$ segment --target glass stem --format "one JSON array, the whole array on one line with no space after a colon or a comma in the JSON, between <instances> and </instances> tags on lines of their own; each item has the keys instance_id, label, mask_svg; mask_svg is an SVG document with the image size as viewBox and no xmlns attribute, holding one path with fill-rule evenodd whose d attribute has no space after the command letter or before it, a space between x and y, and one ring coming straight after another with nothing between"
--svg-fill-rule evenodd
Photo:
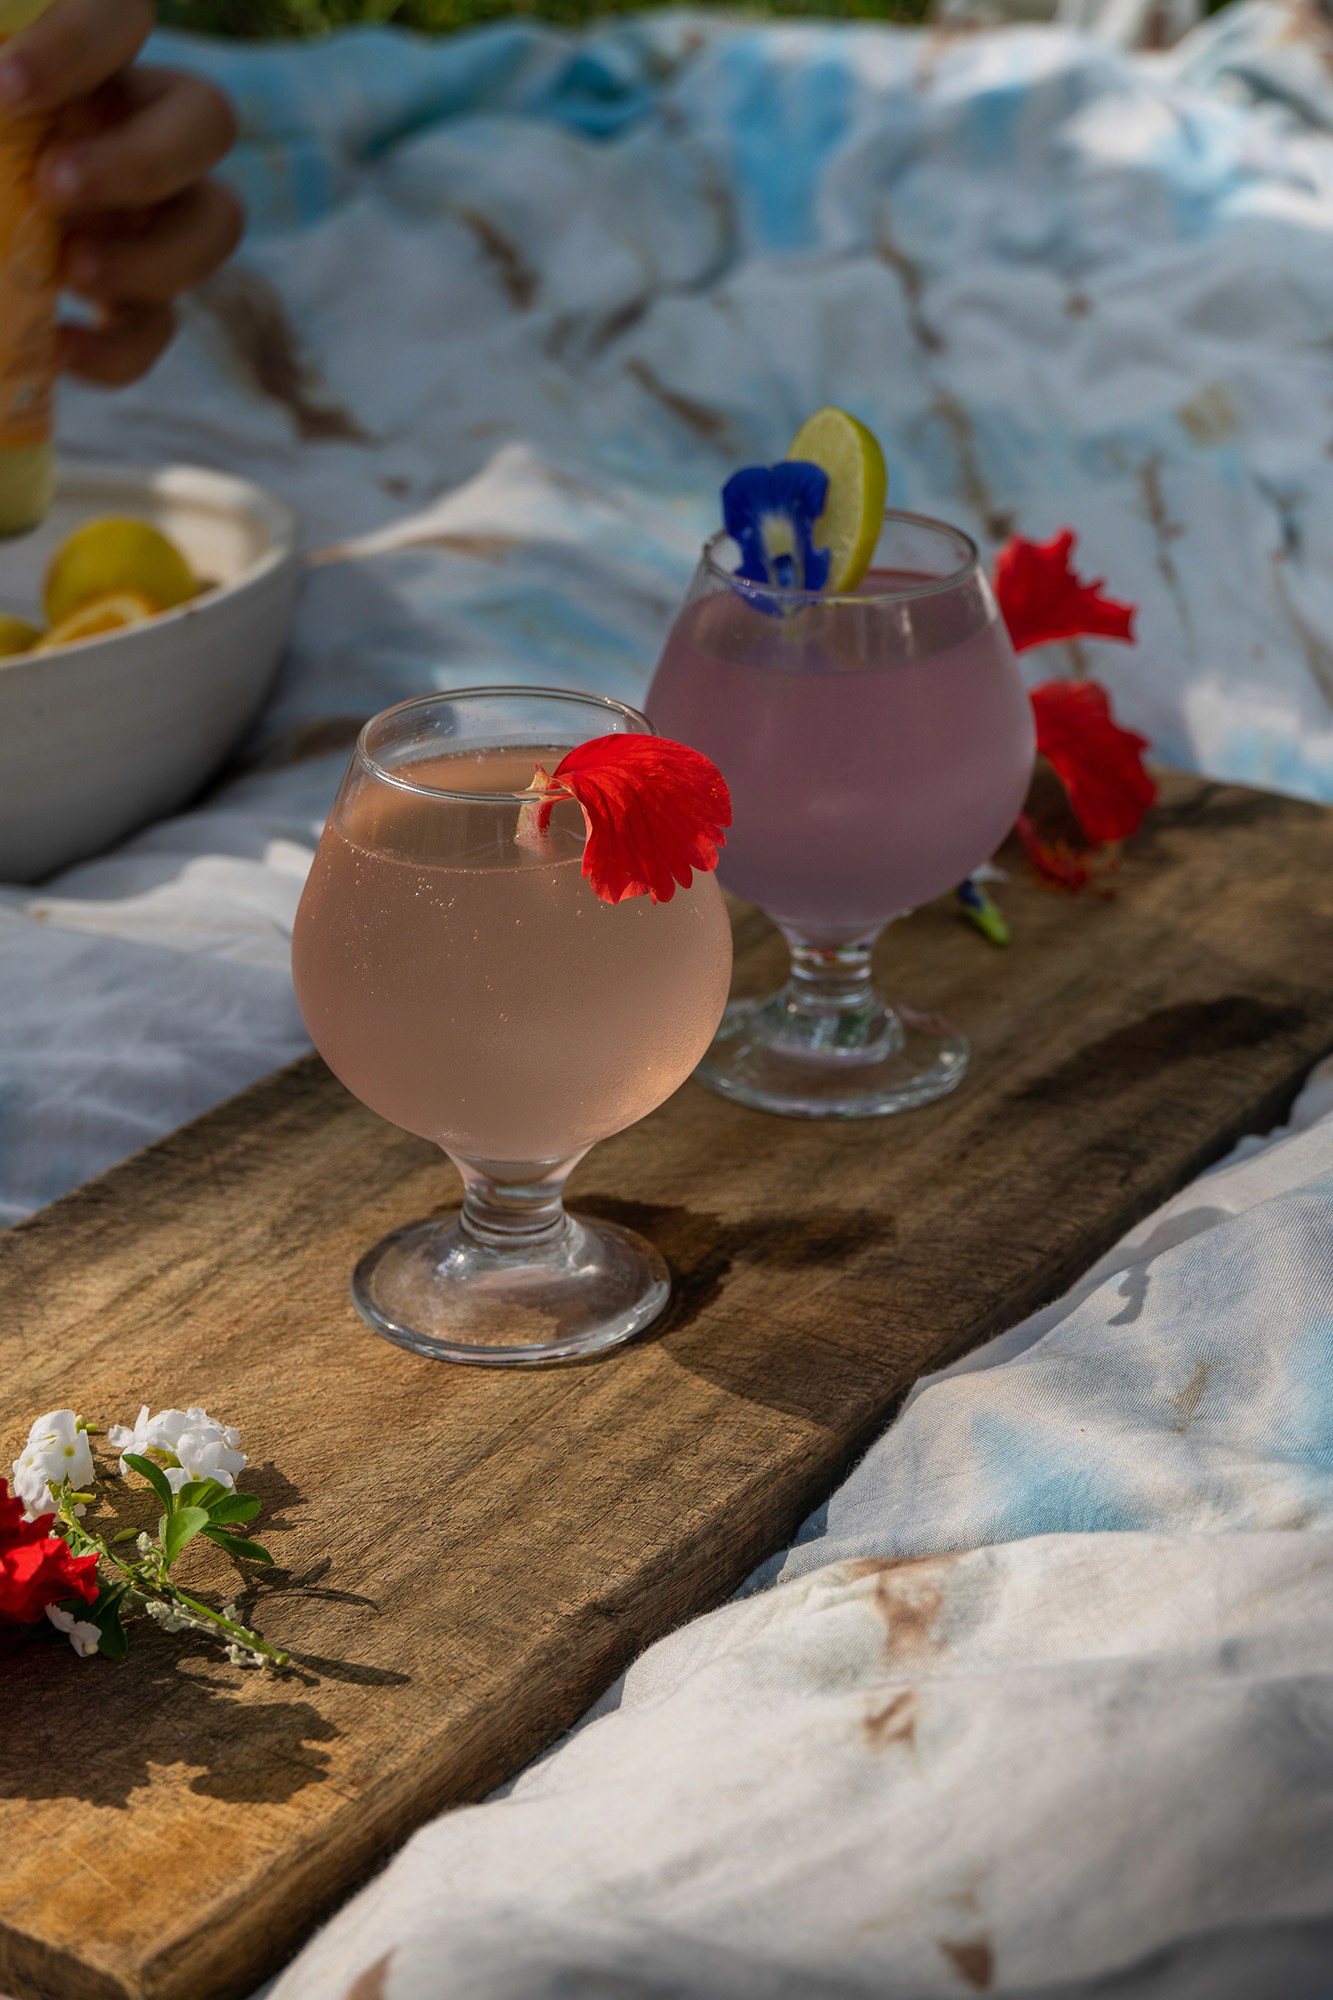
<instances>
[{"instance_id":1,"label":"glass stem","mask_svg":"<svg viewBox=\"0 0 1333 2000\"><path fill-rule=\"evenodd\" d=\"M839 942L813 942L783 926L792 957L787 984L764 1011L773 1010L779 1040L792 1052L865 1058L872 1050L877 1059L897 1046L903 1034L896 1016L875 988L871 960L881 927Z\"/></svg>"},{"instance_id":2,"label":"glass stem","mask_svg":"<svg viewBox=\"0 0 1333 2000\"><path fill-rule=\"evenodd\" d=\"M525 1254L544 1248L562 1236L570 1226L563 1204L563 1188L579 1156L547 1166L471 1162L450 1155L464 1180L464 1200L458 1223L462 1233L473 1241L494 1250Z\"/></svg>"},{"instance_id":3,"label":"glass stem","mask_svg":"<svg viewBox=\"0 0 1333 2000\"><path fill-rule=\"evenodd\" d=\"M874 991L871 958L878 931L865 936L835 944L812 944L790 935L788 939L791 955L789 990L795 1003L806 1009L822 1012L844 1013L855 1012L874 1002Z\"/></svg>"}]
</instances>

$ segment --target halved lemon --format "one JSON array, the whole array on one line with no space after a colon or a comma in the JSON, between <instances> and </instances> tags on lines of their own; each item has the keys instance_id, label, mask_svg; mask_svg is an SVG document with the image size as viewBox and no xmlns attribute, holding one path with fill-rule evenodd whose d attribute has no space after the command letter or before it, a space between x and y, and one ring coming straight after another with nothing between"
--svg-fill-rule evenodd
<instances>
[{"instance_id":1,"label":"halved lemon","mask_svg":"<svg viewBox=\"0 0 1333 2000\"><path fill-rule=\"evenodd\" d=\"M159 607L139 592L122 591L98 599L82 607L42 636L37 649L45 651L107 635L157 616Z\"/></svg>"},{"instance_id":2,"label":"halved lemon","mask_svg":"<svg viewBox=\"0 0 1333 2000\"><path fill-rule=\"evenodd\" d=\"M198 585L184 554L171 540L147 522L126 518L105 517L87 522L67 539L53 557L45 578L44 603L49 625L56 629L89 604L125 593L142 596L157 613L190 601L197 593Z\"/></svg>"},{"instance_id":3,"label":"halved lemon","mask_svg":"<svg viewBox=\"0 0 1333 2000\"><path fill-rule=\"evenodd\" d=\"M837 592L854 589L867 572L880 534L887 490L887 471L882 449L871 431L847 412L831 405L816 412L799 428L786 457L816 464L828 474L829 484L825 508L814 532L815 546L830 550L830 569L826 589Z\"/></svg>"},{"instance_id":4,"label":"halved lemon","mask_svg":"<svg viewBox=\"0 0 1333 2000\"><path fill-rule=\"evenodd\" d=\"M24 620L8 614L0 614L0 658L17 656L33 650L42 636L40 629Z\"/></svg>"}]
</instances>

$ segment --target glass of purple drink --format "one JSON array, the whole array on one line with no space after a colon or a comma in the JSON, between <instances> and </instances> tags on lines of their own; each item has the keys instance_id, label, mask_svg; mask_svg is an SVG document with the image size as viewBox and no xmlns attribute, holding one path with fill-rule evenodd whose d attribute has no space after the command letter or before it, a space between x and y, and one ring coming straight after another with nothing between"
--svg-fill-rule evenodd
<instances>
[{"instance_id":1,"label":"glass of purple drink","mask_svg":"<svg viewBox=\"0 0 1333 2000\"><path fill-rule=\"evenodd\" d=\"M870 958L877 938L891 919L953 888L992 853L1013 824L1025 797L1035 751L1031 710L1008 637L973 542L961 531L925 517L887 512L871 567L856 588L844 595L772 587L735 574L736 546L723 534L710 540L656 671L646 704L657 728L705 753L721 768L731 789L734 821L718 872L724 887L763 908L782 930L792 953L788 983L768 1000L734 1002L697 1074L715 1090L750 1105L795 1117L877 1116L923 1104L955 1088L965 1072L969 1049L963 1033L936 1014L891 1004L874 985Z\"/></svg>"}]
</instances>

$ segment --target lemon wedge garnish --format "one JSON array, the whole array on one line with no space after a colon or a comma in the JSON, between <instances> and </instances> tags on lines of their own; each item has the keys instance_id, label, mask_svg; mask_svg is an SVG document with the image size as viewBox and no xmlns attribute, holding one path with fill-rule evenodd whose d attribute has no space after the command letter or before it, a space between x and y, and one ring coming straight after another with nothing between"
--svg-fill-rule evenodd
<instances>
[{"instance_id":1,"label":"lemon wedge garnish","mask_svg":"<svg viewBox=\"0 0 1333 2000\"><path fill-rule=\"evenodd\" d=\"M881 530L887 489L887 471L881 446L869 429L845 411L829 405L815 413L799 428L786 457L816 464L828 475L829 485L824 511L814 529L814 546L830 551L830 567L826 590L839 593L854 589L868 571Z\"/></svg>"},{"instance_id":2,"label":"lemon wedge garnish","mask_svg":"<svg viewBox=\"0 0 1333 2000\"><path fill-rule=\"evenodd\" d=\"M124 591L105 596L83 606L41 637L37 650L46 651L104 636L143 622L157 615L158 607L140 592Z\"/></svg>"},{"instance_id":3,"label":"lemon wedge garnish","mask_svg":"<svg viewBox=\"0 0 1333 2000\"><path fill-rule=\"evenodd\" d=\"M144 521L108 517L88 521L67 539L53 556L45 580L44 601L47 618L54 631L92 603L130 592L146 600L154 613L169 610L194 598L199 587L182 551L158 530Z\"/></svg>"},{"instance_id":4,"label":"lemon wedge garnish","mask_svg":"<svg viewBox=\"0 0 1333 2000\"><path fill-rule=\"evenodd\" d=\"M14 657L32 651L42 637L39 628L17 617L7 614L0 614L0 658Z\"/></svg>"}]
</instances>

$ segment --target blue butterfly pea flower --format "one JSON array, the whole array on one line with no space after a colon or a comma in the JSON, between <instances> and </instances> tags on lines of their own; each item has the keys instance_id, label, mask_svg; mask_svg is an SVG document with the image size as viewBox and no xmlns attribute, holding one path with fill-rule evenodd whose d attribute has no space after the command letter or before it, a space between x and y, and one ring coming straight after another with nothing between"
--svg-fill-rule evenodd
<instances>
[{"instance_id":1,"label":"blue butterfly pea flower","mask_svg":"<svg viewBox=\"0 0 1333 2000\"><path fill-rule=\"evenodd\" d=\"M742 552L737 576L774 587L818 591L828 582L830 552L813 546L814 529L825 508L829 477L823 469L806 461L784 460L771 467L756 466L740 470L727 481L722 493L724 526Z\"/></svg>"}]
</instances>

